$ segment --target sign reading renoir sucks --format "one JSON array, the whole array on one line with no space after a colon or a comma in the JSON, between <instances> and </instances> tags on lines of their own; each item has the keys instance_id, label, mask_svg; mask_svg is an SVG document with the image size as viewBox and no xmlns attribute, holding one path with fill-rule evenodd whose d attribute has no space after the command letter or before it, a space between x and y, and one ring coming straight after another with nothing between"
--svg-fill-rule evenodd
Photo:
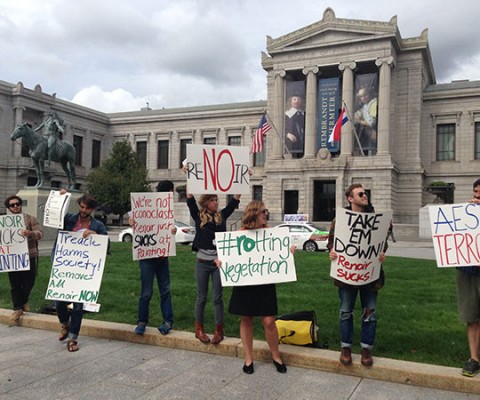
<instances>
[{"instance_id":1,"label":"sign reading renoir sucks","mask_svg":"<svg viewBox=\"0 0 480 400\"><path fill-rule=\"evenodd\" d=\"M25 227L24 218L23 214L7 214L9 215L0 216L0 272L6 272L25 271L30 269L30 262L27 238L20 233Z\"/></svg>"},{"instance_id":2,"label":"sign reading renoir sucks","mask_svg":"<svg viewBox=\"0 0 480 400\"><path fill-rule=\"evenodd\" d=\"M239 286L296 281L296 273L293 255L290 250L291 244L288 227L277 228L215 233L218 257L222 263L220 271L222 286Z\"/></svg>"},{"instance_id":3,"label":"sign reading renoir sucks","mask_svg":"<svg viewBox=\"0 0 480 400\"><path fill-rule=\"evenodd\" d=\"M84 239L81 232L59 231L53 256L52 269L45 299L86 303L97 303L105 262L108 244L108 235L91 234Z\"/></svg>"},{"instance_id":4,"label":"sign reading renoir sucks","mask_svg":"<svg viewBox=\"0 0 480 400\"><path fill-rule=\"evenodd\" d=\"M380 274L381 264L379 260L380 255L384 250L388 230L392 216L392 212L388 211L380 213L365 213L355 212L345 209L336 209L335 235L333 249L337 254L337 258L331 262L330 276L338 280L351 285L365 285L378 279Z\"/></svg>"},{"instance_id":5,"label":"sign reading renoir sucks","mask_svg":"<svg viewBox=\"0 0 480 400\"><path fill-rule=\"evenodd\" d=\"M187 182L188 192L192 194L250 194L249 157L249 147L231 146L193 145L189 144L187 147Z\"/></svg>"},{"instance_id":6,"label":"sign reading renoir sucks","mask_svg":"<svg viewBox=\"0 0 480 400\"><path fill-rule=\"evenodd\" d=\"M451 267L474 266L480 265L480 205L468 203L461 204L446 204L428 207L432 232L433 243L438 267Z\"/></svg>"}]
</instances>

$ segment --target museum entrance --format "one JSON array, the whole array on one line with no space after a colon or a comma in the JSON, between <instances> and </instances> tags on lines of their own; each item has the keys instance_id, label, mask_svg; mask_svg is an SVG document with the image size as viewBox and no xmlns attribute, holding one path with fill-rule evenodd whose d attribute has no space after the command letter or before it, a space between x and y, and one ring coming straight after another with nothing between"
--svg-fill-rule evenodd
<instances>
[{"instance_id":1,"label":"museum entrance","mask_svg":"<svg viewBox=\"0 0 480 400\"><path fill-rule=\"evenodd\" d=\"M312 221L318 221L327 222L332 221L335 216L336 197L335 186L336 186L335 181L314 181L313 215Z\"/></svg>"}]
</instances>

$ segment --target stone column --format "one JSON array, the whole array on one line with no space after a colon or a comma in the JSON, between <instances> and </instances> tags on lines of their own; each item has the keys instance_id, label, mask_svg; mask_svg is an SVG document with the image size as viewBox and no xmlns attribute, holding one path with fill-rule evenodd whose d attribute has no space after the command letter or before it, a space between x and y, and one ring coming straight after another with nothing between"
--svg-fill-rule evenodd
<instances>
[{"instance_id":1,"label":"stone column","mask_svg":"<svg viewBox=\"0 0 480 400\"><path fill-rule=\"evenodd\" d=\"M346 105L349 121L342 127L341 134L341 155L353 155L353 128L351 118L353 118L352 111L353 113L353 106L354 86L353 71L356 67L356 63L352 61L352 62L339 63L339 70L343 72L342 99Z\"/></svg>"},{"instance_id":2,"label":"stone column","mask_svg":"<svg viewBox=\"0 0 480 400\"><path fill-rule=\"evenodd\" d=\"M306 77L306 117L305 124L304 157L307 158L315 158L316 154L317 146L316 123L317 97L317 82L316 75L319 71L319 67L310 67L308 68L304 68L302 72Z\"/></svg>"},{"instance_id":3,"label":"stone column","mask_svg":"<svg viewBox=\"0 0 480 400\"><path fill-rule=\"evenodd\" d=\"M377 129L377 154L389 154L390 150L389 146L390 142L390 118L391 74L391 67L393 64L393 56L379 58L374 62L380 69L379 85L378 106Z\"/></svg>"},{"instance_id":4,"label":"stone column","mask_svg":"<svg viewBox=\"0 0 480 400\"><path fill-rule=\"evenodd\" d=\"M285 71L279 71L274 77L273 111L272 121L277 132L273 132L268 136L272 142L272 154L268 157L273 160L279 160L283 158L283 147L284 111L284 102L285 96L284 92L285 88L284 79L286 75Z\"/></svg>"}]
</instances>

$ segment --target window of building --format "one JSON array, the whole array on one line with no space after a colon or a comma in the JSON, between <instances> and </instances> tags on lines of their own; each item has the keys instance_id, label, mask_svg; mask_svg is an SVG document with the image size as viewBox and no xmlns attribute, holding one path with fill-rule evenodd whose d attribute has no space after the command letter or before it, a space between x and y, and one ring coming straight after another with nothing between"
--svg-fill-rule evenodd
<instances>
[{"instance_id":1,"label":"window of building","mask_svg":"<svg viewBox=\"0 0 480 400\"><path fill-rule=\"evenodd\" d=\"M168 169L169 167L169 141L167 140L159 140L158 143L157 169Z\"/></svg>"},{"instance_id":2,"label":"window of building","mask_svg":"<svg viewBox=\"0 0 480 400\"><path fill-rule=\"evenodd\" d=\"M261 152L254 153L253 161L253 165L262 167L265 165L266 153L265 144Z\"/></svg>"},{"instance_id":3,"label":"window of building","mask_svg":"<svg viewBox=\"0 0 480 400\"><path fill-rule=\"evenodd\" d=\"M74 146L76 150L75 163L76 166L81 166L82 164L83 143L83 137L74 134L73 139L73 146Z\"/></svg>"},{"instance_id":4,"label":"window of building","mask_svg":"<svg viewBox=\"0 0 480 400\"><path fill-rule=\"evenodd\" d=\"M136 143L136 152L138 160L140 164L146 167L147 165L147 142L145 141L140 141Z\"/></svg>"},{"instance_id":5,"label":"window of building","mask_svg":"<svg viewBox=\"0 0 480 400\"><path fill-rule=\"evenodd\" d=\"M214 137L207 137L203 139L203 144L208 145L215 145L216 143L216 138Z\"/></svg>"},{"instance_id":6,"label":"window of building","mask_svg":"<svg viewBox=\"0 0 480 400\"><path fill-rule=\"evenodd\" d=\"M262 201L263 197L263 187L260 185L253 185L253 200L258 200Z\"/></svg>"},{"instance_id":7,"label":"window of building","mask_svg":"<svg viewBox=\"0 0 480 400\"><path fill-rule=\"evenodd\" d=\"M241 136L232 136L228 137L228 145L233 146L241 146Z\"/></svg>"},{"instance_id":8,"label":"window of building","mask_svg":"<svg viewBox=\"0 0 480 400\"><path fill-rule=\"evenodd\" d=\"M455 124L438 124L437 127L437 148L436 157L437 161L455 160Z\"/></svg>"},{"instance_id":9,"label":"window of building","mask_svg":"<svg viewBox=\"0 0 480 400\"><path fill-rule=\"evenodd\" d=\"M91 167L94 168L100 166L101 154L101 141L97 140L93 140L92 143L92 158Z\"/></svg>"},{"instance_id":10,"label":"window of building","mask_svg":"<svg viewBox=\"0 0 480 400\"><path fill-rule=\"evenodd\" d=\"M187 155L187 144L192 144L192 139L190 138L188 139L181 139L180 142L180 161L179 166L180 168L183 166L182 162L186 159Z\"/></svg>"},{"instance_id":11,"label":"window of building","mask_svg":"<svg viewBox=\"0 0 480 400\"><path fill-rule=\"evenodd\" d=\"M474 157L476 160L480 159L480 122L475 122L475 152Z\"/></svg>"}]
</instances>

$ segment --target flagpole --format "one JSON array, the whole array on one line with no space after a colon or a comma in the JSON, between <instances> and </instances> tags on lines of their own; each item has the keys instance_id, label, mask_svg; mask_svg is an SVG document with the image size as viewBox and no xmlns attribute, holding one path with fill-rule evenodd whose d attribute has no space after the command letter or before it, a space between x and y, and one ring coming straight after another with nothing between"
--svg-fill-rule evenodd
<instances>
[{"instance_id":1,"label":"flagpole","mask_svg":"<svg viewBox=\"0 0 480 400\"><path fill-rule=\"evenodd\" d=\"M265 117L266 115L267 120L271 126L273 128L279 139L283 145L283 147L284 151L285 151L291 155L292 154L286 145L284 139L279 133L276 127L270 117L266 109L264 111Z\"/></svg>"},{"instance_id":2,"label":"flagpole","mask_svg":"<svg viewBox=\"0 0 480 400\"><path fill-rule=\"evenodd\" d=\"M348 108L344 100L342 102L347 114L347 116L351 123L353 132L354 132L355 138L360 149L362 156L365 156L365 154L362 147L356 130L355 125L352 118Z\"/></svg>"}]
</instances>

